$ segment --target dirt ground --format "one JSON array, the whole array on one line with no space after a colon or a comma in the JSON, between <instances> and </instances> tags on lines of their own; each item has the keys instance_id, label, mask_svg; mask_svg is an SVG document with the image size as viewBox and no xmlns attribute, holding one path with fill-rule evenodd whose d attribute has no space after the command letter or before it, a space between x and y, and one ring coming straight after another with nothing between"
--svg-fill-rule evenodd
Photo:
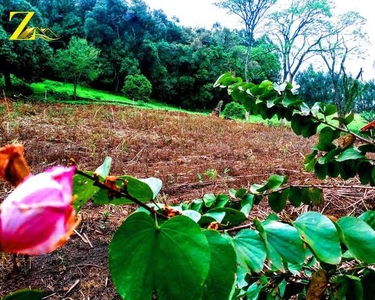
<instances>
[{"instance_id":1,"label":"dirt ground","mask_svg":"<svg viewBox=\"0 0 375 300\"><path fill-rule=\"evenodd\" d=\"M260 183L274 173L288 176L290 184L309 184L326 185L324 206L308 208L339 217L345 214L358 214L375 206L375 193L372 188L360 186L356 179L344 182L337 180L318 181L313 174L304 171L302 162L314 143L314 138L306 139L296 136L290 128L279 125L267 125L231 121L220 118L175 112L143 110L127 107L91 105L54 105L6 103L9 105L0 104L0 146L16 142L25 145L25 155L33 173L38 173L51 166L59 164L66 165L70 158L74 158L80 170L95 170L108 155L113 158L112 175L126 174L141 178L158 177L164 182L159 198L170 203L192 200L201 197L206 193L226 193L230 188L249 187L255 183ZM41 289L45 291L46 299L102 299L119 299L111 280L107 264L107 253L109 242L116 229L136 206L106 206L96 207L89 202L80 212L83 221L68 243L61 248L49 254L36 257L17 257L20 273L11 276L12 255L2 254L0 261L0 297L21 288ZM264 218L270 212L265 202L254 209L252 217ZM5 183L0 181L0 200L4 199L12 188ZM304 212L308 207L288 208L289 215Z\"/></svg>"}]
</instances>

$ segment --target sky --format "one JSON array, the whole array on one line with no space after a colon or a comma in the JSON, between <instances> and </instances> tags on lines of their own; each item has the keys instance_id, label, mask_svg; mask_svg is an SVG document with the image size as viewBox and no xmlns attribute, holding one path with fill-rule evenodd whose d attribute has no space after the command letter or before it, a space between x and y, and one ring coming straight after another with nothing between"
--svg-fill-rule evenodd
<instances>
[{"instance_id":1,"label":"sky","mask_svg":"<svg viewBox=\"0 0 375 300\"><path fill-rule=\"evenodd\" d=\"M170 19L174 16L178 17L181 25L190 26L202 26L210 29L215 22L219 22L221 25L233 28L242 28L238 18L233 15L228 15L225 10L220 9L213 5L215 0L144 0L152 9L162 9ZM363 76L364 80L375 79L375 69L372 67L375 60L375 19L373 13L371 0L335 0L336 4L335 12L343 12L351 10L358 11L367 21L365 28L371 44L368 48L366 59L353 60L346 62L347 69L356 76L361 66L364 71Z\"/></svg>"}]
</instances>

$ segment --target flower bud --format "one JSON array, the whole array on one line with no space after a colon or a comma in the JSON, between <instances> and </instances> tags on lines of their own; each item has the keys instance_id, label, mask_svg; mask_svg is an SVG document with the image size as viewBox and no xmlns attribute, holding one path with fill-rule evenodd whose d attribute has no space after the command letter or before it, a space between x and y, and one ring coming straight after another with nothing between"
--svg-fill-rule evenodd
<instances>
[{"instance_id":1,"label":"flower bud","mask_svg":"<svg viewBox=\"0 0 375 300\"><path fill-rule=\"evenodd\" d=\"M38 255L50 252L56 249L65 243L73 232L79 222L76 222L76 214L72 204L72 179L75 171L75 167L67 167L57 166L37 175L28 177L20 184L15 189L4 201L1 205L0 218L0 251L33 255Z\"/></svg>"}]
</instances>

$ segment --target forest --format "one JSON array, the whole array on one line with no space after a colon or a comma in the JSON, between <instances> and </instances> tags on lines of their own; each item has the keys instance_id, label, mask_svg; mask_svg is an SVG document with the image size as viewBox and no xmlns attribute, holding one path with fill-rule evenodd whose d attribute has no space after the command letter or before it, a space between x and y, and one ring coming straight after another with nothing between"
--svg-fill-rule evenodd
<instances>
[{"instance_id":1,"label":"forest","mask_svg":"<svg viewBox=\"0 0 375 300\"><path fill-rule=\"evenodd\" d=\"M365 81L363 73L369 66L358 65L358 70L347 70L348 60L364 58L370 41L364 29L365 20L356 10L339 13L331 0L222 0L215 3L217 7L237 16L242 26L236 29L226 28L216 21L210 29L181 25L177 16L169 18L162 10L153 10L142 0L0 0L0 300L80 299L85 300L258 300L306 299L311 300L373 300L375 293L375 118L374 108L375 80Z\"/></svg>"},{"instance_id":2,"label":"forest","mask_svg":"<svg viewBox=\"0 0 375 300\"><path fill-rule=\"evenodd\" d=\"M230 101L227 96L212 87L213 81L227 70L257 84L266 79L273 82L294 81L300 86L299 91L309 104L317 101L342 103L344 95L343 81L345 76L354 77L358 74L345 74L345 60L362 55L366 43L365 34L358 30L365 21L358 13L349 12L334 21L332 17L333 5L325 0L311 6L308 1L292 1L284 4L284 10L267 14L268 10L277 1L260 1L259 11L253 10L260 17L246 20L246 12L226 1L218 2L218 6L239 16L239 20L246 26L236 29L225 28L218 22L212 25L211 29L181 26L177 17L168 18L162 10L151 10L143 0L124 1L120 0L13 0L4 0L0 5L0 73L5 91L20 88L23 95L28 96L33 92L26 84L48 79L74 83L74 95L60 94L54 95L56 99L76 98L76 88L78 84L118 94L124 93L129 99L142 100L152 99L192 110L213 109L219 100ZM28 24L30 28L50 28L50 40L37 38L32 42L9 39L26 14L17 14L9 18L12 11L35 12ZM374 81L366 82L358 80L359 84L367 89L356 99L355 109L359 112L373 109ZM319 58L324 67L314 69L313 65ZM21 87L14 87L18 78L24 83ZM361 41L360 46L351 46L354 40ZM301 64L308 65L310 60L311 67L302 69ZM255 29L263 33L255 38ZM320 86L329 87L324 89L315 88ZM294 12L293 7L299 8Z\"/></svg>"}]
</instances>

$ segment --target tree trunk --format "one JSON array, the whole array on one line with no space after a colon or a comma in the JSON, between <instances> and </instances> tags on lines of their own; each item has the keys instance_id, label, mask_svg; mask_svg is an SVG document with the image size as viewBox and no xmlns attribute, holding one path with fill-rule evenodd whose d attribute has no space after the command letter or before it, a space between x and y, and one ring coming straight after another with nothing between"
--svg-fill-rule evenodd
<instances>
[{"instance_id":1,"label":"tree trunk","mask_svg":"<svg viewBox=\"0 0 375 300\"><path fill-rule=\"evenodd\" d=\"M77 86L77 81L75 78L74 83L74 93L73 94L74 100L76 100L76 96Z\"/></svg>"},{"instance_id":2,"label":"tree trunk","mask_svg":"<svg viewBox=\"0 0 375 300\"><path fill-rule=\"evenodd\" d=\"M119 92L120 80L120 73L115 67L115 93L117 94Z\"/></svg>"},{"instance_id":3,"label":"tree trunk","mask_svg":"<svg viewBox=\"0 0 375 300\"><path fill-rule=\"evenodd\" d=\"M10 72L6 70L4 71L3 72L5 80L5 87L8 91L9 90L12 88L12 84L10 76Z\"/></svg>"},{"instance_id":4,"label":"tree trunk","mask_svg":"<svg viewBox=\"0 0 375 300\"><path fill-rule=\"evenodd\" d=\"M245 62L245 78L246 82L249 82L249 78L248 74L249 70L249 65L250 57L251 47L250 44L247 48L247 50Z\"/></svg>"}]
</instances>

